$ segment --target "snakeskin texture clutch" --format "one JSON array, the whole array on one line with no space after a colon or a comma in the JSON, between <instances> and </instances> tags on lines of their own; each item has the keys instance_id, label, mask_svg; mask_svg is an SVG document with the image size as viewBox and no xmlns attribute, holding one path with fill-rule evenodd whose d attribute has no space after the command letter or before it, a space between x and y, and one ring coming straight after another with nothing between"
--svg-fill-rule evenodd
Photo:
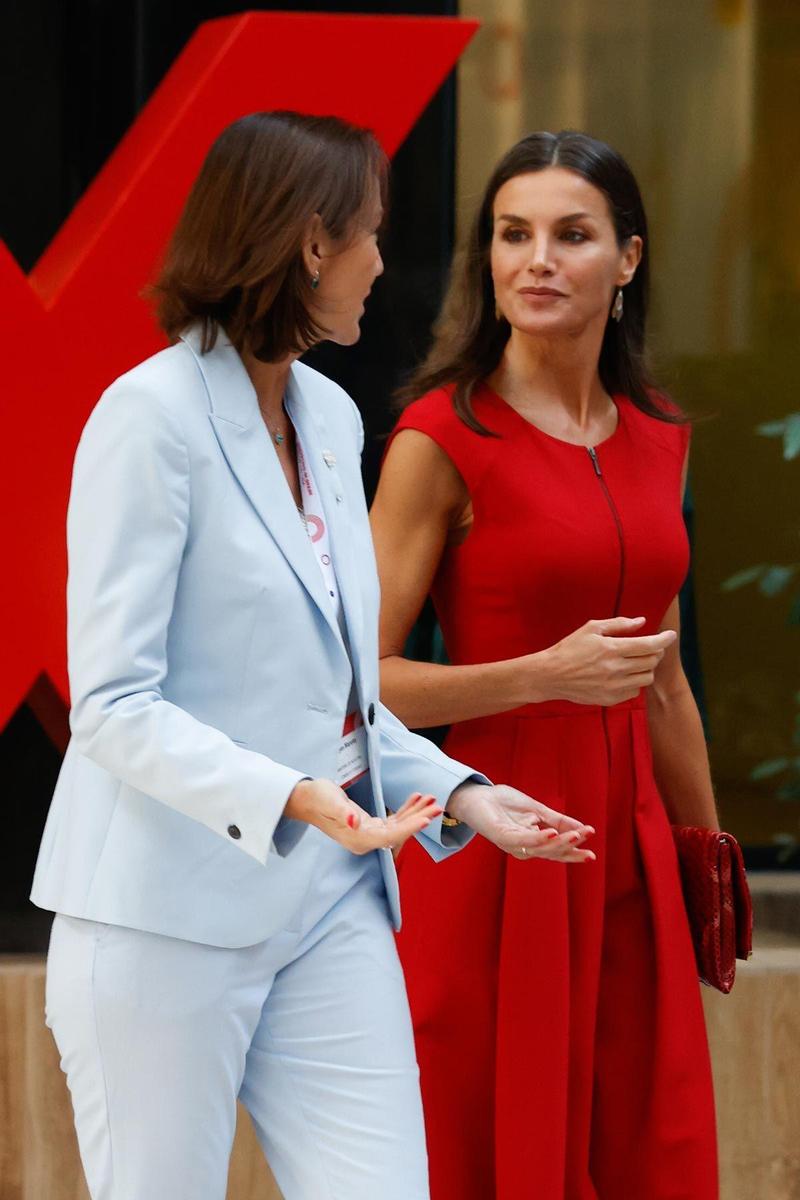
<instances>
[{"instance_id":1,"label":"snakeskin texture clutch","mask_svg":"<svg viewBox=\"0 0 800 1200\"><path fill-rule=\"evenodd\" d=\"M726 994L732 990L735 976L736 959L748 959L752 951L752 904L740 847L733 835L687 826L672 826L680 868L684 898L693 940L698 972L701 981Z\"/></svg>"}]
</instances>

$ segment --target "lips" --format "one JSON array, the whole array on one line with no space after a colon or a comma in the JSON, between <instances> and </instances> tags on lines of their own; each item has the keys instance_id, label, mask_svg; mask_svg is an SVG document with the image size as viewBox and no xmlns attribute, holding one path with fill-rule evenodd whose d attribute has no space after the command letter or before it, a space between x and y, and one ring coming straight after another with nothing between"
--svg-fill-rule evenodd
<instances>
[{"instance_id":1,"label":"lips","mask_svg":"<svg viewBox=\"0 0 800 1200\"><path fill-rule=\"evenodd\" d=\"M566 295L555 289L547 288L527 288L519 290L521 295L528 295L546 297L546 296L555 297L563 297Z\"/></svg>"}]
</instances>

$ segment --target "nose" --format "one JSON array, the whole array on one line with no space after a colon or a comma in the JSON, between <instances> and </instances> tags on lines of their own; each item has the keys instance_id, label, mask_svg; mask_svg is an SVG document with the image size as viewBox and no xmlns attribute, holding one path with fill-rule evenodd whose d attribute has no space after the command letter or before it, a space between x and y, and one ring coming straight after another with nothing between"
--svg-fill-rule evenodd
<instances>
[{"instance_id":1,"label":"nose","mask_svg":"<svg viewBox=\"0 0 800 1200\"><path fill-rule=\"evenodd\" d=\"M528 270L537 277L545 277L553 274L554 270L552 259L552 242L547 234L541 233L532 240L531 249L531 255L528 266Z\"/></svg>"},{"instance_id":2,"label":"nose","mask_svg":"<svg viewBox=\"0 0 800 1200\"><path fill-rule=\"evenodd\" d=\"M384 263L381 254L379 250L377 250L376 253L375 276L376 278L384 273Z\"/></svg>"}]
</instances>

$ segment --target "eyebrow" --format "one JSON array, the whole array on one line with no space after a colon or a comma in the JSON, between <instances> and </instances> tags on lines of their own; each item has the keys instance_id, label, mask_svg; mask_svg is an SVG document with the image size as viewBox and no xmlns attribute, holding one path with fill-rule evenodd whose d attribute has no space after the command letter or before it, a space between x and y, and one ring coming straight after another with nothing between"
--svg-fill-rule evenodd
<instances>
[{"instance_id":1,"label":"eyebrow","mask_svg":"<svg viewBox=\"0 0 800 1200\"><path fill-rule=\"evenodd\" d=\"M590 213L584 212L577 212L561 217L557 218L557 223L561 223L565 224L583 219L587 219L591 220L595 219ZM528 225L529 221L525 218L514 214L502 214L497 217L497 221L504 221L510 224L515 224Z\"/></svg>"}]
</instances>

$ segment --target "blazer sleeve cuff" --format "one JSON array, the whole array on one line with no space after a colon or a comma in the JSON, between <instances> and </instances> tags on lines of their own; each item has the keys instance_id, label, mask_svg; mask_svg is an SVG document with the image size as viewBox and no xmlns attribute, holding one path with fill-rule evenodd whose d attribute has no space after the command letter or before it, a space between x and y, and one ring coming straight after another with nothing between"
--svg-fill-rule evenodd
<instances>
[{"instance_id":1,"label":"blazer sleeve cuff","mask_svg":"<svg viewBox=\"0 0 800 1200\"><path fill-rule=\"evenodd\" d=\"M298 782L309 777L305 773L262 758L264 769L263 788L253 788L249 796L238 794L231 804L226 828L216 830L230 840L240 849L263 865L267 865L269 854L276 854L285 858L295 848L308 828L307 824L285 817L284 810L291 793ZM260 759L254 751L242 751Z\"/></svg>"},{"instance_id":2,"label":"blazer sleeve cuff","mask_svg":"<svg viewBox=\"0 0 800 1200\"><path fill-rule=\"evenodd\" d=\"M456 826L444 826L440 815L428 827L417 836L417 840L433 860L437 862L449 857L460 850L470 842L475 835L474 830L463 822ZM491 786L490 781L482 774L465 770L465 774L452 784L448 797L457 787L466 782L478 783Z\"/></svg>"},{"instance_id":3,"label":"blazer sleeve cuff","mask_svg":"<svg viewBox=\"0 0 800 1200\"><path fill-rule=\"evenodd\" d=\"M491 781L480 773L446 755L427 739L410 731L384 706L380 704L381 766L381 784L387 808L395 810L415 791L432 794L443 808L454 790L466 781L491 785ZM424 849L437 862L463 849L475 834L467 825L443 826L439 816L417 837Z\"/></svg>"}]
</instances>

